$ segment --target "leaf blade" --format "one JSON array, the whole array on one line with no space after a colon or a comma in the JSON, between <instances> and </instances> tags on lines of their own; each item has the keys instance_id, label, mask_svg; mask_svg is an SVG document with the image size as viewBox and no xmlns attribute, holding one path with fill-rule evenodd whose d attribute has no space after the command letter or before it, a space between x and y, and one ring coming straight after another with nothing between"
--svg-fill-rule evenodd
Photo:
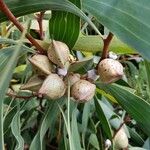
<instances>
[{"instance_id":1,"label":"leaf blade","mask_svg":"<svg viewBox=\"0 0 150 150\"><path fill-rule=\"evenodd\" d=\"M150 135L150 127L149 129L150 124L149 119L150 121L150 115L149 117L150 109L150 104L149 104L141 98L130 92L121 86L115 84L107 85L101 84L97 84L98 87L104 90L113 96L124 109L137 121L139 125L147 135Z\"/></svg>"},{"instance_id":2,"label":"leaf blade","mask_svg":"<svg viewBox=\"0 0 150 150\"><path fill-rule=\"evenodd\" d=\"M83 3L83 8L93 15L94 16L105 26L113 33L123 41L129 45L130 45L136 49L143 56L147 59L150 59L150 55L149 51L150 45L150 36L148 31L150 31L149 20L148 18L150 11L147 7L144 6L150 6L150 2L146 0L142 2L146 5L144 5L138 0L131 1L127 0L122 1L116 0L107 0L109 1L101 0L84 0ZM142 12L138 10L142 8Z\"/></svg>"},{"instance_id":3,"label":"leaf blade","mask_svg":"<svg viewBox=\"0 0 150 150\"><path fill-rule=\"evenodd\" d=\"M52 16L49 22L49 31L51 36L49 37L52 37L56 40L61 41L67 44L71 50L73 46L74 46L78 38L80 29L80 18L77 16L68 12L52 11ZM81 8L81 5L80 0L76 1L77 0L69 0L73 3L79 8Z\"/></svg>"},{"instance_id":4,"label":"leaf blade","mask_svg":"<svg viewBox=\"0 0 150 150\"><path fill-rule=\"evenodd\" d=\"M111 131L111 127L106 117L100 104L98 101L98 100L95 96L94 101L95 99L94 103L95 102L96 111L100 121L101 121L102 125L102 127L104 131L110 140L111 139L112 139L113 136Z\"/></svg>"},{"instance_id":5,"label":"leaf blade","mask_svg":"<svg viewBox=\"0 0 150 150\"><path fill-rule=\"evenodd\" d=\"M93 29L100 35L102 35L101 34L96 27L91 21L80 9L70 2L65 0L50 0L52 1L46 0L32 0L32 5L30 0L23 0L25 1L17 0L7 0L5 1L9 8L16 17L22 16L28 14L41 11L50 10L58 10L70 12L78 16L79 16L90 24ZM3 22L8 20L8 19L1 11L0 13L0 22ZM16 7L17 6L19 7Z\"/></svg>"},{"instance_id":6,"label":"leaf blade","mask_svg":"<svg viewBox=\"0 0 150 150\"><path fill-rule=\"evenodd\" d=\"M16 148L15 146L15 150L23 150L24 148L24 141L21 135L20 126L20 109L19 109L13 118L11 124L11 129L13 134L17 141Z\"/></svg>"}]
</instances>

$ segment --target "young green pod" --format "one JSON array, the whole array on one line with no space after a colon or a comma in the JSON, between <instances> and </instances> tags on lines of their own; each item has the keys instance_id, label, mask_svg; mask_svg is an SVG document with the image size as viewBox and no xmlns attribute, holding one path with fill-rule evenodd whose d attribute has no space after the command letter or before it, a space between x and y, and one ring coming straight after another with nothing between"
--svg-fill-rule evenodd
<instances>
[{"instance_id":1,"label":"young green pod","mask_svg":"<svg viewBox=\"0 0 150 150\"><path fill-rule=\"evenodd\" d=\"M65 66L69 61L69 56L70 54L68 46L64 43L59 41L52 40L52 41L48 50L48 57L53 63L57 65L61 68L65 68Z\"/></svg>"},{"instance_id":2,"label":"young green pod","mask_svg":"<svg viewBox=\"0 0 150 150\"><path fill-rule=\"evenodd\" d=\"M122 65L119 61L107 58L107 59L102 60L99 64L98 67L98 73L100 76L100 80L105 83L108 84L116 81L122 78L124 74L123 70L123 66Z\"/></svg>"},{"instance_id":3,"label":"young green pod","mask_svg":"<svg viewBox=\"0 0 150 150\"><path fill-rule=\"evenodd\" d=\"M123 128L123 126L117 133L114 138L114 146L115 150L120 150L128 147L128 138Z\"/></svg>"},{"instance_id":4,"label":"young green pod","mask_svg":"<svg viewBox=\"0 0 150 150\"><path fill-rule=\"evenodd\" d=\"M42 95L47 97L51 99L57 99L63 96L65 92L66 88L66 87L62 79L56 74L50 74L44 81L38 93L39 93L39 96L43 96Z\"/></svg>"},{"instance_id":5,"label":"young green pod","mask_svg":"<svg viewBox=\"0 0 150 150\"><path fill-rule=\"evenodd\" d=\"M47 56L38 54L35 55L29 58L30 63L34 66L39 70L46 74L47 75L48 75L52 72L53 68L52 64L49 60Z\"/></svg>"},{"instance_id":6,"label":"young green pod","mask_svg":"<svg viewBox=\"0 0 150 150\"><path fill-rule=\"evenodd\" d=\"M86 80L80 80L76 82L72 85L71 90L71 96L78 102L86 102L92 99L95 93L96 86L88 81Z\"/></svg>"}]
</instances>

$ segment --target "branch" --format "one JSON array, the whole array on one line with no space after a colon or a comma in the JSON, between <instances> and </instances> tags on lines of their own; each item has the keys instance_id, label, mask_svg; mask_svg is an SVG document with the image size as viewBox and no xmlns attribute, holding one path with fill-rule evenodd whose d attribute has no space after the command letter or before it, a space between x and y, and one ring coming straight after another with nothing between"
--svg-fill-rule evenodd
<instances>
[{"instance_id":1,"label":"branch","mask_svg":"<svg viewBox=\"0 0 150 150\"><path fill-rule=\"evenodd\" d=\"M104 44L102 54L101 60L100 61L108 57L108 52L109 50L108 49L110 44L113 37L113 34L110 32L106 39L103 40Z\"/></svg>"},{"instance_id":2,"label":"branch","mask_svg":"<svg viewBox=\"0 0 150 150\"><path fill-rule=\"evenodd\" d=\"M112 39L113 39L113 34L110 32L105 40L104 38L103 41L103 47L101 59L99 61L96 67L97 70L98 68L98 66L100 62L104 59L108 57L108 55L109 49L108 49Z\"/></svg>"},{"instance_id":3,"label":"branch","mask_svg":"<svg viewBox=\"0 0 150 150\"><path fill-rule=\"evenodd\" d=\"M14 24L22 33L24 30L24 28L12 13L7 6L3 0L0 0L0 10L7 16L10 21L14 23ZM36 41L29 33L26 33L26 36L29 41L36 47L39 52L39 53L44 54L45 52L45 51Z\"/></svg>"},{"instance_id":4,"label":"branch","mask_svg":"<svg viewBox=\"0 0 150 150\"><path fill-rule=\"evenodd\" d=\"M40 39L43 40L44 33L43 30L43 24L42 23L45 11L41 11L43 12L40 12L40 14L37 14L37 19L39 26Z\"/></svg>"}]
</instances>

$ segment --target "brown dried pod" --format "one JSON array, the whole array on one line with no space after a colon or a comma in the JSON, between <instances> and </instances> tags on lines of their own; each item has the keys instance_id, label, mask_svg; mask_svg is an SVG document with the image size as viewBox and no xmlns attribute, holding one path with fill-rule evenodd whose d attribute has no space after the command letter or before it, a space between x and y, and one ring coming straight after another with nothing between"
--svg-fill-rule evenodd
<instances>
[{"instance_id":1,"label":"brown dried pod","mask_svg":"<svg viewBox=\"0 0 150 150\"><path fill-rule=\"evenodd\" d=\"M37 92L40 88L41 87L43 82L45 81L37 75L32 76L30 79L29 79L27 83L26 83L20 87L20 90L29 90L35 92Z\"/></svg>"},{"instance_id":2,"label":"brown dried pod","mask_svg":"<svg viewBox=\"0 0 150 150\"><path fill-rule=\"evenodd\" d=\"M57 65L61 68L65 68L65 66L68 62L69 64L69 56L70 54L68 46L64 43L59 41L52 40L52 41L48 50L48 57L53 63Z\"/></svg>"},{"instance_id":3,"label":"brown dried pod","mask_svg":"<svg viewBox=\"0 0 150 150\"><path fill-rule=\"evenodd\" d=\"M86 80L80 80L76 82L72 85L71 90L71 96L78 102L86 102L92 99L95 93L96 86L94 85L96 84L93 84Z\"/></svg>"},{"instance_id":4,"label":"brown dried pod","mask_svg":"<svg viewBox=\"0 0 150 150\"><path fill-rule=\"evenodd\" d=\"M29 58L28 58L32 65L33 65L38 69L47 75L51 74L51 73L53 69L52 63L49 61L48 57L44 55L37 54L33 56Z\"/></svg>"},{"instance_id":5,"label":"brown dried pod","mask_svg":"<svg viewBox=\"0 0 150 150\"><path fill-rule=\"evenodd\" d=\"M47 97L51 99L57 99L63 96L65 92L66 88L66 87L62 79L56 74L50 74L44 81L38 93L39 93L39 96L43 96L42 95Z\"/></svg>"},{"instance_id":6,"label":"brown dried pod","mask_svg":"<svg viewBox=\"0 0 150 150\"><path fill-rule=\"evenodd\" d=\"M115 150L118 150L123 149L128 147L128 138L125 132L123 126L117 133L114 138L114 146Z\"/></svg>"},{"instance_id":7,"label":"brown dried pod","mask_svg":"<svg viewBox=\"0 0 150 150\"><path fill-rule=\"evenodd\" d=\"M123 66L122 65L119 61L108 58L103 60L99 63L98 68L98 73L100 76L100 80L105 83L108 84L116 81L122 78L124 74L123 70Z\"/></svg>"}]
</instances>

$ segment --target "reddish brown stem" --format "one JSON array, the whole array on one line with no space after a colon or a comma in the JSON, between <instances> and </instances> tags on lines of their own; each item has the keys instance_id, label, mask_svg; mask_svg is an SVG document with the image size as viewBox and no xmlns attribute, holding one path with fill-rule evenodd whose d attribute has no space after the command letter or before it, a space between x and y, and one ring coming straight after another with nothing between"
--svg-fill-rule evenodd
<instances>
[{"instance_id":1,"label":"reddish brown stem","mask_svg":"<svg viewBox=\"0 0 150 150\"><path fill-rule=\"evenodd\" d=\"M109 49L108 49L112 39L113 39L113 34L110 32L105 40L104 38L103 40L103 44L104 42L102 53L101 59L99 61L96 67L97 70L98 68L98 66L100 62L104 59L108 57L108 55Z\"/></svg>"},{"instance_id":2,"label":"reddish brown stem","mask_svg":"<svg viewBox=\"0 0 150 150\"><path fill-rule=\"evenodd\" d=\"M104 44L102 54L101 60L102 60L108 57L108 49L110 44L113 37L113 34L110 32L106 39L103 40Z\"/></svg>"},{"instance_id":3,"label":"reddish brown stem","mask_svg":"<svg viewBox=\"0 0 150 150\"><path fill-rule=\"evenodd\" d=\"M13 23L22 33L24 30L24 28L12 13L7 6L3 0L0 0L0 9L8 18L12 23L13 21ZM26 33L26 36L29 41L36 47L39 52L43 54L44 53L45 53L44 49L40 46L32 36L28 33Z\"/></svg>"},{"instance_id":4,"label":"reddish brown stem","mask_svg":"<svg viewBox=\"0 0 150 150\"><path fill-rule=\"evenodd\" d=\"M37 19L39 26L39 31L41 40L43 40L44 33L43 30L43 24L42 23L45 11L41 12L39 13L41 14L37 14Z\"/></svg>"}]
</instances>

